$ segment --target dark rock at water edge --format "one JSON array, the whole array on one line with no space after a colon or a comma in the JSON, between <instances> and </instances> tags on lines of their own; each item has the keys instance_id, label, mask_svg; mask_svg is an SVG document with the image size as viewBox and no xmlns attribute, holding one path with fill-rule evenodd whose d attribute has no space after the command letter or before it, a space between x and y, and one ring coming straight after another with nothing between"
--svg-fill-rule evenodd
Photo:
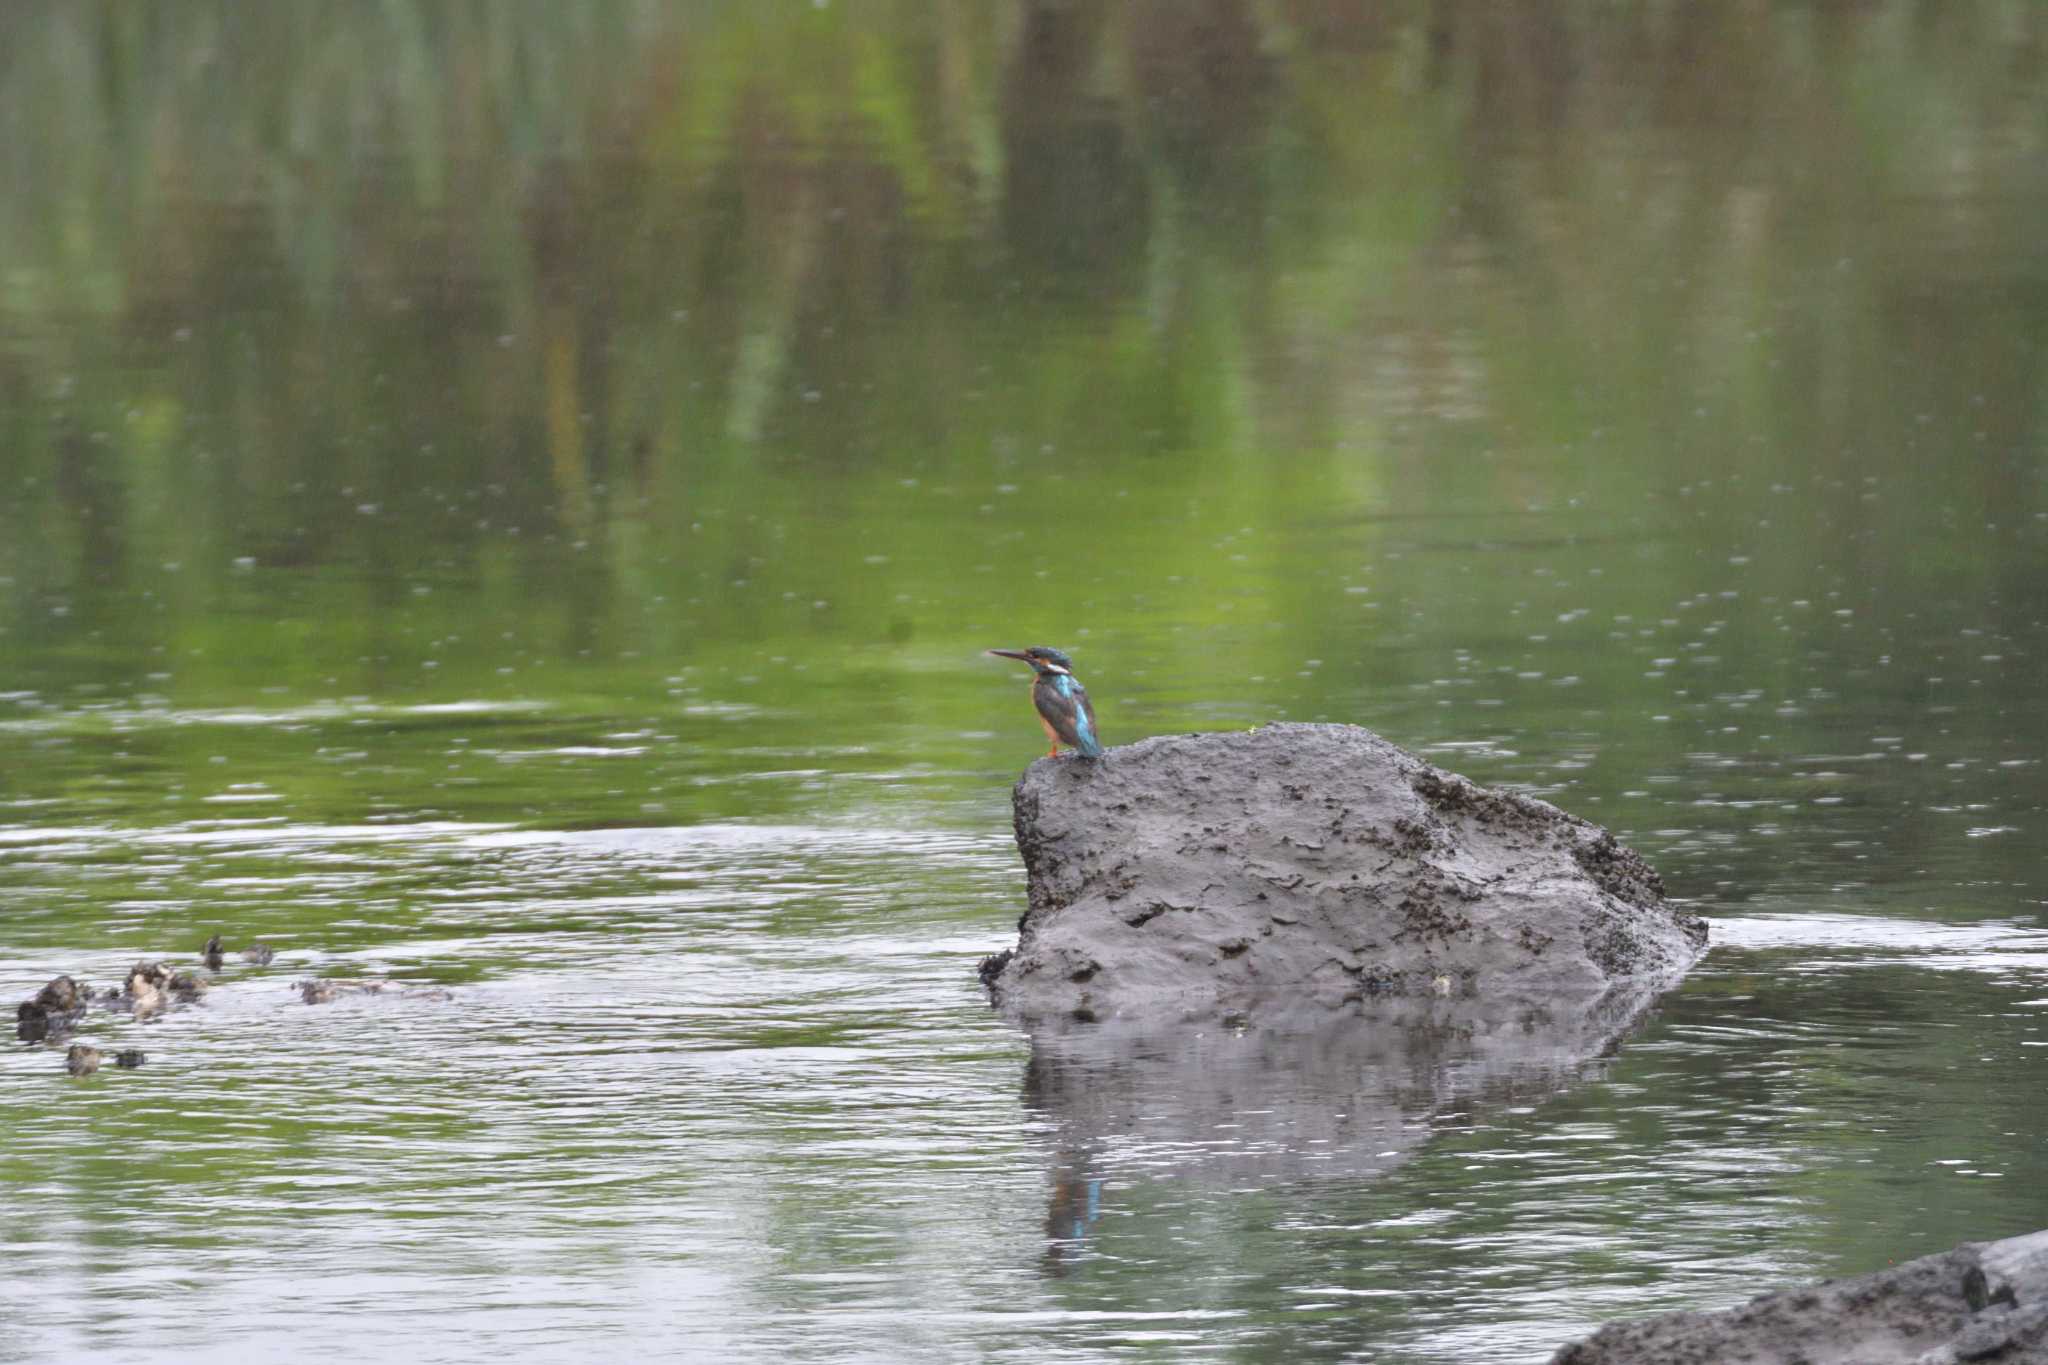
<instances>
[{"instance_id":1,"label":"dark rock at water edge","mask_svg":"<svg viewBox=\"0 0 2048 1365\"><path fill-rule=\"evenodd\" d=\"M1983 1362L1993 1365L2048 1365L2048 1230L1995 1242L1970 1244L1861 1276L1767 1294L1720 1312L1682 1312L1607 1325L1587 1339L1564 1346L1552 1357L1552 1365L1937 1365Z\"/></svg>"},{"instance_id":2,"label":"dark rock at water edge","mask_svg":"<svg viewBox=\"0 0 2048 1365\"><path fill-rule=\"evenodd\" d=\"M1666 902L1658 874L1605 831L1537 799L1471 784L1356 726L1277 724L1251 732L1162 737L1114 750L1098 761L1038 759L1014 791L1015 833L1028 872L1029 900L1015 949L984 961L981 973L999 1007L1018 1017L1216 1016L1228 1019L1332 1009L1386 996L1593 998L1619 982L1675 982L1705 948L1705 921Z\"/></svg>"}]
</instances>

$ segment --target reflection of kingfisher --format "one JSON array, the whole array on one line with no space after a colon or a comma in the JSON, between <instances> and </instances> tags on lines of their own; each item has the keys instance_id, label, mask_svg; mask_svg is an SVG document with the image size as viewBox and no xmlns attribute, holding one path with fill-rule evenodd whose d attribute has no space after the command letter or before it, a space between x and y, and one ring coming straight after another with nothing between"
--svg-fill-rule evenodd
<instances>
[{"instance_id":1,"label":"reflection of kingfisher","mask_svg":"<svg viewBox=\"0 0 2048 1365\"><path fill-rule=\"evenodd\" d=\"M1073 674L1071 659L1061 651L1043 646L1033 646L1023 650L990 649L987 654L1018 659L1030 664L1035 672L1031 695L1052 746L1050 756L1056 758L1063 743L1088 759L1100 757L1103 751L1097 735L1094 711L1085 689Z\"/></svg>"}]
</instances>

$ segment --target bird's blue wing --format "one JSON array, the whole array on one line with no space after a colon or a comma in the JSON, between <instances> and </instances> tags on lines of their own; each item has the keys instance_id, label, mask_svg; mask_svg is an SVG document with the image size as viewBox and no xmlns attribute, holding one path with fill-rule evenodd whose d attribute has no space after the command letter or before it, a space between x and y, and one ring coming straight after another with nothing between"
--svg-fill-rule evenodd
<instances>
[{"instance_id":1,"label":"bird's blue wing","mask_svg":"<svg viewBox=\"0 0 2048 1365\"><path fill-rule=\"evenodd\" d=\"M1103 751L1098 735L1092 703L1085 689L1076 681L1072 686L1076 707L1076 729L1079 742L1077 747L1082 754L1091 758L1100 757Z\"/></svg>"},{"instance_id":2,"label":"bird's blue wing","mask_svg":"<svg viewBox=\"0 0 2048 1365\"><path fill-rule=\"evenodd\" d=\"M1041 712L1066 743L1088 758L1099 757L1103 751L1097 732L1094 712L1085 688L1070 676L1062 674L1051 678L1048 686L1034 691Z\"/></svg>"}]
</instances>

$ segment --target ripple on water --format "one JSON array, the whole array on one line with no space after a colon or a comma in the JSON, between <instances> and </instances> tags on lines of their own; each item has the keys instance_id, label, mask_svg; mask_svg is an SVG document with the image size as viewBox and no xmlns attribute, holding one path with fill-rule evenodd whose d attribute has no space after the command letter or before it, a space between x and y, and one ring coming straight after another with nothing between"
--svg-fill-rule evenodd
<instances>
[{"instance_id":1,"label":"ripple on water","mask_svg":"<svg viewBox=\"0 0 2048 1365\"><path fill-rule=\"evenodd\" d=\"M526 1321L496 1322L508 1261L555 1281L607 1286L551 1304L548 1321L581 1321L579 1336L648 1311L644 1293L619 1294L617 1277L659 1277L677 1315L726 1316L747 1295L829 1307L834 1280L803 1255L784 1268L777 1247L829 1244L832 1264L900 1285L901 1238L923 1223L934 1233L924 1273L942 1283L968 1261L947 1210L961 1202L1025 1196L1036 1180L1013 1115L1020 1044L983 1006L969 969L994 935L964 932L930 904L940 888L1014 879L1006 842L900 830L725 826L675 830L522 831L443 826L177 830L171 844L205 868L251 851L347 850L381 872L399 909L391 936L353 944L289 945L272 970L228 971L203 1004L147 1023L98 1019L93 1027L152 1054L132 1083L51 1091L52 1053L9 1053L0 1084L14 1098L63 1094L69 1111L16 1127L6 1160L46 1174L25 1189L40 1227L83 1232L94 1209L205 1207L174 1236L139 1223L88 1258L103 1284L133 1280L135 1251L177 1241L182 1283L236 1283L264 1304L219 1339L264 1339L273 1305L318 1301L323 1320L378 1324L426 1286L486 1340L499 1329L526 1343ZM306 1007L289 983L313 971L374 972L456 981L452 998L365 997ZM22 1252L45 1342L72 1340L105 1311L49 1294L66 1235ZM23 988L62 969L112 978L133 954L60 947L10 955L0 967ZM434 872L422 915L401 884ZM79 829L67 841L80 857L112 836Z\"/></svg>"},{"instance_id":2,"label":"ripple on water","mask_svg":"<svg viewBox=\"0 0 2048 1365\"><path fill-rule=\"evenodd\" d=\"M1492 1052L1482 1031L1397 1047L1386 1023L1291 1043L1212 1030L1121 1044L1106 1030L1032 1042L990 1015L970 974L974 959L1009 936L1019 883L1003 835L819 823L554 830L460 823L297 826L246 822L177 827L141 849L172 868L132 935L113 945L37 940L0 956L0 977L26 989L60 970L111 980L146 946L192 952L194 914L278 915L281 957L268 969L229 965L204 1003L151 1021L96 1020L96 1038L151 1053L144 1071L70 1083L54 1052L22 1048L0 1058L0 1097L18 1117L0 1159L25 1224L0 1317L35 1321L39 1349L138 1331L170 1303L223 1320L220 1349L286 1340L282 1304L403 1355L391 1326L427 1297L470 1348L663 1329L737 1359L802 1354L828 1334L883 1358L907 1317L934 1340L1022 1358L1141 1350L1144 1340L1284 1355L1353 1353L1366 1338L1421 1360L1508 1360L1606 1315L1727 1297L1809 1272L1810 1170L1825 1158L1839 1186L1887 1168L1901 1147L1969 1158L1954 1180L2014 1169L2010 1141L1958 1141L1954 1108L1930 1103L1888 1125L1861 1118L1948 1059L1887 995L1894 973L2028 959L2041 933L2013 920L1964 925L1829 912L1722 917L1706 967L1614 1048L1597 1032L1561 1056ZM131 854L120 832L76 827L46 847L0 846L0 868L70 876ZM394 976L451 990L303 1005L291 982L315 974ZM2015 1008L1979 1050L2018 1053L2040 1012ZM204 1217L107 1221L105 1209L203 1209Z\"/></svg>"},{"instance_id":3,"label":"ripple on water","mask_svg":"<svg viewBox=\"0 0 2048 1365\"><path fill-rule=\"evenodd\" d=\"M1775 953L1781 956L1805 955L1805 962L1790 969L1818 970L1857 965L1912 965L1937 970L2000 972L2048 970L2048 930L2037 924L1995 918L1964 922L1938 922L1895 916L1845 914L1818 910L1712 918L1713 943L1717 949Z\"/></svg>"}]
</instances>

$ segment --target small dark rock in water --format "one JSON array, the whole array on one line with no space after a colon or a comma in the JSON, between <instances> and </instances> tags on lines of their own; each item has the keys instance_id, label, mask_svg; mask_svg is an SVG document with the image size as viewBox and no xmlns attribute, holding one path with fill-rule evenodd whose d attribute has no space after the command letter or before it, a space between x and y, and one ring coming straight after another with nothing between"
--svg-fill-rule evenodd
<instances>
[{"instance_id":1,"label":"small dark rock in water","mask_svg":"<svg viewBox=\"0 0 2048 1365\"><path fill-rule=\"evenodd\" d=\"M239 960L254 965L268 965L274 957L274 948L263 941L253 941L238 951ZM206 941L202 951L202 956L205 966L211 971L219 971L224 963L227 951L220 934L215 934Z\"/></svg>"},{"instance_id":2,"label":"small dark rock in water","mask_svg":"<svg viewBox=\"0 0 2048 1365\"><path fill-rule=\"evenodd\" d=\"M140 963L128 971L120 991L110 994L108 1004L127 1003L139 1016L154 1013L165 1007L167 1001L165 990L171 975L161 963Z\"/></svg>"},{"instance_id":3,"label":"small dark rock in water","mask_svg":"<svg viewBox=\"0 0 2048 1365\"><path fill-rule=\"evenodd\" d=\"M31 1001L53 1012L76 1012L85 1008L87 992L68 975L61 975L48 982Z\"/></svg>"},{"instance_id":4,"label":"small dark rock in water","mask_svg":"<svg viewBox=\"0 0 2048 1365\"><path fill-rule=\"evenodd\" d=\"M188 972L173 972L160 962L139 963L127 973L122 991L108 994L108 1004L129 1006L139 1017L158 1013L173 1001L189 1003L197 1000L207 989L205 982Z\"/></svg>"},{"instance_id":5,"label":"small dark rock in water","mask_svg":"<svg viewBox=\"0 0 2048 1365\"><path fill-rule=\"evenodd\" d=\"M17 1005L17 1036L24 1042L35 1042L66 1031L83 1011L91 993L68 975L60 975L48 983L36 995Z\"/></svg>"},{"instance_id":6,"label":"small dark rock in water","mask_svg":"<svg viewBox=\"0 0 2048 1365\"><path fill-rule=\"evenodd\" d=\"M82 1076L91 1074L98 1070L101 1063L102 1053L98 1048L83 1044L72 1044L68 1050L66 1060L66 1068L72 1076Z\"/></svg>"},{"instance_id":7,"label":"small dark rock in water","mask_svg":"<svg viewBox=\"0 0 2048 1365\"><path fill-rule=\"evenodd\" d=\"M132 1069L142 1066L147 1059L143 1050L130 1048L121 1050L114 1054L114 1063L117 1067Z\"/></svg>"},{"instance_id":8,"label":"small dark rock in water","mask_svg":"<svg viewBox=\"0 0 2048 1365\"><path fill-rule=\"evenodd\" d=\"M24 1042L38 1042L47 1038L52 1031L53 1025L50 1015L30 1001L24 1001L17 1006L17 1038Z\"/></svg>"},{"instance_id":9,"label":"small dark rock in water","mask_svg":"<svg viewBox=\"0 0 2048 1365\"><path fill-rule=\"evenodd\" d=\"M364 988L362 983L345 982L328 980L309 980L295 983L304 1003L310 1005L328 1003L345 993L359 993Z\"/></svg>"}]
</instances>

